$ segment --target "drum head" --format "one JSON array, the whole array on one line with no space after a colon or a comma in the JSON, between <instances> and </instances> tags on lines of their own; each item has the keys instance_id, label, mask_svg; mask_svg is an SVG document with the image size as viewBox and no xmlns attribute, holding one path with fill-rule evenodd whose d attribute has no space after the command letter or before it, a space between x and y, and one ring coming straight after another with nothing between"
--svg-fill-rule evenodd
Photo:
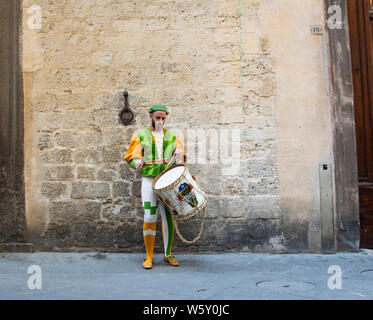
<instances>
[{"instance_id":1,"label":"drum head","mask_svg":"<svg viewBox=\"0 0 373 320\"><path fill-rule=\"evenodd\" d=\"M167 171L162 175L159 177L154 186L155 189L160 189L164 188L168 186L177 180L183 173L185 169L185 166L178 166Z\"/></svg>"}]
</instances>

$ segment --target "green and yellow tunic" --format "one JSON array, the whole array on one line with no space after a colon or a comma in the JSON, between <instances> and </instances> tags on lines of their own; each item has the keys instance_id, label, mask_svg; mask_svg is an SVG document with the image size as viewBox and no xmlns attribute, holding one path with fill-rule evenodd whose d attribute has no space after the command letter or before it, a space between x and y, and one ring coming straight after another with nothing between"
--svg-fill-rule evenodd
<instances>
[{"instance_id":1,"label":"green and yellow tunic","mask_svg":"<svg viewBox=\"0 0 373 320\"><path fill-rule=\"evenodd\" d=\"M153 131L152 125L149 128L143 129L136 132L132 135L129 148L124 156L124 160L135 170L135 161L139 159L144 160L144 165L141 170L142 176L157 176L166 168L167 164L171 159L176 148L180 148L182 150L184 157L184 164L186 161L187 157L185 153L181 139L169 130L163 129L163 137L162 156L160 159L155 139L152 133Z\"/></svg>"}]
</instances>

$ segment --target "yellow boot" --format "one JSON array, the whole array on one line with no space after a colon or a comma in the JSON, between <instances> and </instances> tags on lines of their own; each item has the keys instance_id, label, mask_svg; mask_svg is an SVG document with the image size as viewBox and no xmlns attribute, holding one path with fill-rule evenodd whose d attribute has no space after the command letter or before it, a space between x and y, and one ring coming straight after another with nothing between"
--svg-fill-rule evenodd
<instances>
[{"instance_id":1,"label":"yellow boot","mask_svg":"<svg viewBox=\"0 0 373 320\"><path fill-rule=\"evenodd\" d=\"M152 264L153 258L149 257L148 257L145 259L144 260L142 265L144 269L150 269L152 268Z\"/></svg>"},{"instance_id":2,"label":"yellow boot","mask_svg":"<svg viewBox=\"0 0 373 320\"><path fill-rule=\"evenodd\" d=\"M154 222L152 223L144 222L143 227L144 240L146 249L146 258L143 263L143 268L147 269L151 269L152 267L153 255L155 239L155 235L156 223Z\"/></svg>"}]
</instances>

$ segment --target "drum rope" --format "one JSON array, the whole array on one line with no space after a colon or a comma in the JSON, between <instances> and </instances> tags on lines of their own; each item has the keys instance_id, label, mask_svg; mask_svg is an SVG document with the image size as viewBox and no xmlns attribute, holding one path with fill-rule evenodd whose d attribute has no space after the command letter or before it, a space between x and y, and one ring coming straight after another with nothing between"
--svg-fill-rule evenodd
<instances>
[{"instance_id":1,"label":"drum rope","mask_svg":"<svg viewBox=\"0 0 373 320\"><path fill-rule=\"evenodd\" d=\"M185 239L181 234L179 230L177 221L175 218L174 221L175 229L177 234L182 241L187 244L192 244L199 240L202 234L204 227L205 215L206 217L205 206L203 209L203 214L201 220L200 226L200 230L199 233L195 239L190 241Z\"/></svg>"}]
</instances>

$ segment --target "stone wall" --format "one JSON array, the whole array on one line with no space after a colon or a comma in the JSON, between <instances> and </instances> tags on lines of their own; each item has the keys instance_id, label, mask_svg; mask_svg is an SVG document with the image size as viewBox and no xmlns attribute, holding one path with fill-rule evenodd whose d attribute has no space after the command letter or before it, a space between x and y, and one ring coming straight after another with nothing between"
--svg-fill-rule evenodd
<instances>
[{"instance_id":1,"label":"stone wall","mask_svg":"<svg viewBox=\"0 0 373 320\"><path fill-rule=\"evenodd\" d=\"M73 250L91 248L115 251L143 251L140 176L122 160L133 131L149 125L147 110L154 103L166 104L172 110L165 125L182 137L189 158L193 158L195 144L188 137L195 129L222 139L227 132L231 148L239 146L239 171L231 175L225 174L221 149L217 163L210 154L206 163L192 163L188 166L208 195L207 219L202 239L194 246L185 246L175 235L175 251L207 251L246 250L272 252L299 251L316 251L320 249L318 168L320 160L331 160L329 105L323 53L324 37L310 35L309 24L324 24L323 1L273 0L156 1L114 0L24 0L23 59L25 101L26 157L26 213L29 238L41 249ZM123 127L117 116L123 105L123 92L125 88L129 93L130 104L136 114L136 124ZM41 28L29 28L33 14L27 10L33 5L40 6L42 19ZM199 228L198 217L180 227L186 238L192 238ZM161 230L158 224L157 251L161 248Z\"/></svg>"}]
</instances>

